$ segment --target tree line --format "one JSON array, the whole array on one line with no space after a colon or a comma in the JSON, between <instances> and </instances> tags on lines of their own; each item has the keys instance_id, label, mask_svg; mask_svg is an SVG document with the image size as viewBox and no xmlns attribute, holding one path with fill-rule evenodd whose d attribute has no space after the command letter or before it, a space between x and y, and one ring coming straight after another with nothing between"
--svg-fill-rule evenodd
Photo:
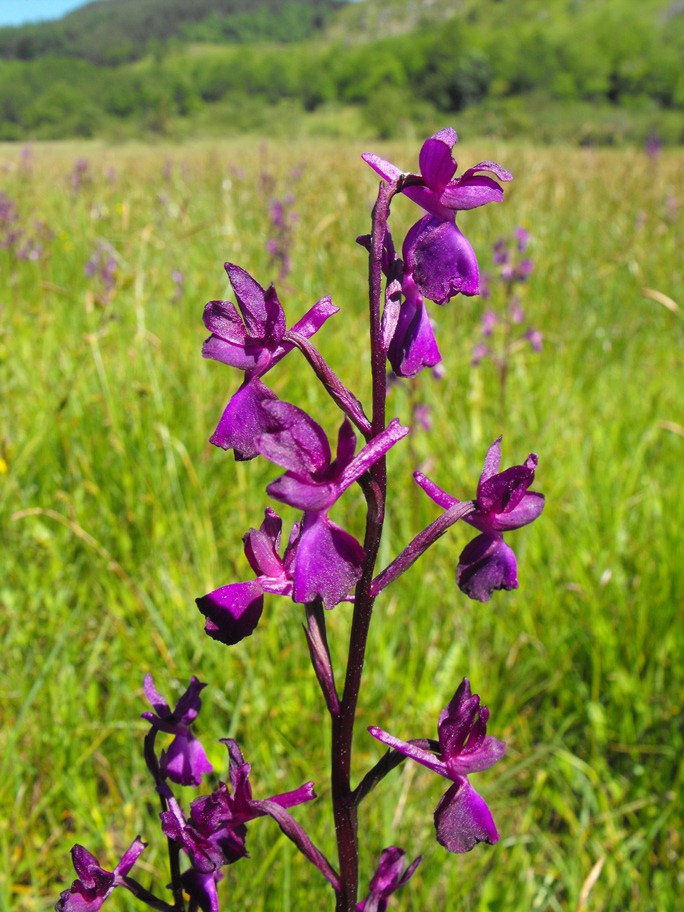
<instances>
[{"instance_id":1,"label":"tree line","mask_svg":"<svg viewBox=\"0 0 684 912\"><path fill-rule=\"evenodd\" d=\"M85 60L51 55L29 60L0 60L0 139L94 135L120 121L159 131L176 118L191 118L210 105L272 105L287 99L309 112L329 103L357 105L369 112L368 122L383 131L382 118L408 117L418 109L452 113L486 102L534 94L559 102L578 101L618 106L681 110L684 106L684 10L657 17L647 4L613 3L600 7L582 3L575 14L542 20L532 17L511 22L466 15L387 39L344 45L309 39L293 43L251 43L197 46L165 45L138 62L105 66ZM206 21L192 28L210 28Z\"/></svg>"}]
</instances>

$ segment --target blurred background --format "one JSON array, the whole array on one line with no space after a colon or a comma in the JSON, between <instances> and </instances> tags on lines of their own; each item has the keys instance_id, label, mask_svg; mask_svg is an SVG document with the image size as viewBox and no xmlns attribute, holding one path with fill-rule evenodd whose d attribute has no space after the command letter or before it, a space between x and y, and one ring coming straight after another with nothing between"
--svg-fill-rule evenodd
<instances>
[{"instance_id":1,"label":"blurred background","mask_svg":"<svg viewBox=\"0 0 684 912\"><path fill-rule=\"evenodd\" d=\"M173 137L234 135L248 131L268 131L270 136L355 136L360 132L383 138L402 137L440 117L457 113L463 129L505 137L532 135L536 141L568 140L582 144L615 144L627 140L643 142L652 136L669 143L681 143L684 100L684 11L679 0L484 0L214 0L101 0L80 6L69 0L1 3L0 27L0 140L45 139L98 136L118 140L142 134Z\"/></svg>"},{"instance_id":2,"label":"blurred background","mask_svg":"<svg viewBox=\"0 0 684 912\"><path fill-rule=\"evenodd\" d=\"M491 806L502 841L454 858L435 843L432 813L444 789L437 778L407 762L362 808L364 885L383 847L393 843L426 860L396 901L396 909L483 912L679 912L683 888L684 578L681 492L684 487L684 5L674 0L361 0L106 0L81 6L0 1L0 232L0 911L43 912L74 877L68 850L80 842L111 869L138 832L150 843L133 873L162 892L169 872L142 753L145 672L172 704L194 674L207 683L196 727L215 769L203 792L226 775L225 736L241 741L258 798L314 780L320 801L295 812L330 858L335 850L328 813L328 719L308 661L299 607L273 597L254 636L231 650L207 638L193 599L219 586L251 578L241 539L270 503L263 489L280 472L263 460L242 464L207 443L240 374L201 357L204 303L232 295L222 263L236 261L265 285L274 280L290 324L327 293L341 310L314 339L331 366L362 400L368 401L367 263L355 237L367 232L378 180L359 157L369 150L414 171L422 140L445 126L457 128L459 171L491 159L514 172L503 202L457 216L480 261L482 295L428 307L443 358L440 369L391 386L388 411L413 430L390 454L391 494L380 564L385 566L439 511L411 481L417 467L458 498L473 497L487 447L503 432L503 466L540 456L535 488L548 498L540 520L506 537L518 557L520 588L482 604L468 601L455 587L455 564L472 531L457 525L377 601L360 707L354 766L358 779L381 755L365 726L379 725L402 738L435 737L438 715L465 674L491 711L489 732L509 745L503 762L472 779ZM249 826L250 860L231 866L222 885L222 908L285 912L331 906L332 894L268 820ZM333 440L340 418L296 352L267 376L273 391L310 412ZM354 488L334 507L333 518L358 537L363 533L363 499ZM391 224L397 246L421 212L404 196L394 201ZM349 605L326 616L338 669L348 633ZM137 907L120 889L108 902L113 912ZM297 514L283 508L286 535Z\"/></svg>"}]
</instances>

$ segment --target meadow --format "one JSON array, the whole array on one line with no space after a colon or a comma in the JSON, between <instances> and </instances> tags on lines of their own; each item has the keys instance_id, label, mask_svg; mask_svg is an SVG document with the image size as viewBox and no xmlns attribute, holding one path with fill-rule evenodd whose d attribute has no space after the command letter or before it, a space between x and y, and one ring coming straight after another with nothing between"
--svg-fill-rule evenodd
<instances>
[{"instance_id":1,"label":"meadow","mask_svg":"<svg viewBox=\"0 0 684 912\"><path fill-rule=\"evenodd\" d=\"M327 783L328 724L294 605L272 598L256 634L232 650L207 638L193 599L220 585L250 577L240 537L261 521L274 468L261 460L241 465L207 441L239 376L226 366L201 359L203 305L228 294L223 260L237 261L266 285L276 275L267 250L270 202L291 193L295 212L291 274L277 286L287 313L296 318L326 293L341 309L315 340L332 366L362 396L368 393L365 258L354 237L367 231L377 181L359 155L373 150L410 169L416 162L421 136L414 143L220 141L157 146L70 144L0 147L2 298L0 302L0 631L2 638L0 717L0 909L21 912L48 909L74 877L68 850L78 841L111 865L139 832L150 844L134 872L143 883L165 884L165 850L142 756L145 672L168 697L180 695L193 673L207 683L197 730L220 777L227 760L218 737L239 737L260 796L315 780L320 801L296 812L325 851L334 856ZM522 292L525 314L544 335L542 352L521 348L512 359L504 408L492 365L470 366L485 302L457 297L443 308L432 307L447 375L395 386L388 411L407 423L417 402L431 406L432 430L419 428L389 455L392 488L382 567L438 512L410 477L419 465L447 490L471 498L487 447L502 432L504 466L539 454L536 485L548 500L541 519L510 537L519 560L520 588L483 605L468 601L454 585L454 563L470 531L457 526L378 601L360 706L355 762L359 777L382 752L364 728L377 723L401 737L434 737L437 716L465 674L491 710L490 733L508 742L506 759L473 782L490 804L502 838L465 856L449 856L434 840L432 812L444 785L409 762L382 783L362 810L364 885L383 846L397 844L425 861L394 904L405 910L667 912L678 908L682 891L684 633L684 575L681 494L684 484L684 155L681 150L583 149L477 139L455 148L461 167L494 158L515 173L503 202L458 217L486 270L497 238L522 225L531 235L532 273ZM250 859L227 869L224 908L282 911L332 907L332 894L269 820L250 824ZM331 435L340 421L296 352L268 376L275 393L308 409ZM332 517L359 534L362 496L351 494ZM349 607L340 604L328 618L333 646L346 638ZM395 238L415 219L415 207L403 198L393 205ZM134 899L118 890L106 908L133 910Z\"/></svg>"}]
</instances>

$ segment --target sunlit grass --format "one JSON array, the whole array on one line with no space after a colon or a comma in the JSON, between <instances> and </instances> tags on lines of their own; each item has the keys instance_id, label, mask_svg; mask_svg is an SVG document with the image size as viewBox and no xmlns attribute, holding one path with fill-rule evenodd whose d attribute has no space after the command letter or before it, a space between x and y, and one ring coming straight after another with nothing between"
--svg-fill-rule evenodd
<instances>
[{"instance_id":1,"label":"sunlit grass","mask_svg":"<svg viewBox=\"0 0 684 912\"><path fill-rule=\"evenodd\" d=\"M327 853L335 853L328 808L326 713L308 664L299 611L284 599L271 599L255 636L231 651L206 638L193 599L219 584L250 577L239 539L262 515L272 466L238 463L206 443L238 378L229 368L200 358L203 304L228 293L223 260L236 261L267 283L268 201L261 174L275 176L274 196L292 191L299 215L291 275L278 292L292 319L328 292L343 310L316 339L340 377L367 399L364 255L353 239L367 230L376 181L358 156L367 146L236 142L170 147L41 146L24 165L16 148L0 150L1 187L17 205L22 228L42 219L54 235L37 262L20 262L0 248L4 293L0 305L2 731L0 735L0 907L23 912L48 908L73 875L67 851L78 841L112 864L139 831L151 843L136 869L144 883L166 884L163 846L142 759L142 676L151 670L162 693L179 693L193 672L208 683L198 729L220 774L227 764L218 737L237 736L252 767L255 792L266 795L314 778L321 801L296 813ZM437 512L410 480L417 458L449 492L472 497L486 447L502 431L505 466L539 453L536 487L547 495L547 510L536 524L509 536L519 560L521 588L481 607L458 594L452 575L468 531L456 527L378 601L359 716L356 767L359 777L380 751L364 729L376 722L403 737L434 736L437 716L464 674L491 709L490 731L510 744L506 760L473 781L490 802L503 840L463 857L449 856L435 843L431 815L444 783L409 764L383 783L362 810L364 878L384 846L394 843L427 857L412 884L396 897L398 909L675 910L681 890L683 543L680 492L684 486L683 324L679 314L641 293L646 286L684 308L682 154L665 152L655 164L638 151L545 150L480 141L456 147L462 166L493 157L515 172L505 203L460 216L460 224L486 264L492 242L520 223L532 234L534 267L523 301L527 317L545 333L544 351L515 359L501 416L495 370L469 367L483 304L471 298L433 309L447 373L443 382L422 378L418 396L433 407L434 428L392 452L390 508L383 565ZM331 893L267 820L250 826L251 859L226 871L226 908L285 910L330 905ZM297 353L268 376L277 394L307 408L332 435L339 419ZM117 262L116 287L104 307L84 267L100 240L112 244ZM354 532L362 530L361 498L352 491L334 515ZM342 605L329 616L334 655L341 660L350 612ZM406 168L414 165L418 148L396 144L379 150ZM389 412L410 422L410 393L402 386L392 393ZM393 218L396 236L416 216L409 201L399 200ZM69 177L79 156L88 158L90 179L74 192ZM120 890L111 908L134 908Z\"/></svg>"}]
</instances>

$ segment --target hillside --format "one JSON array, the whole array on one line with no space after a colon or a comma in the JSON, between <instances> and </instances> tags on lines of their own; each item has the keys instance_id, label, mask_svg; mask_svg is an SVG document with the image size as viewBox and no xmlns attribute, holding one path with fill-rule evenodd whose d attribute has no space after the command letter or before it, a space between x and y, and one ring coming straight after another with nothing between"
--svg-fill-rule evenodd
<instances>
[{"instance_id":1,"label":"hillside","mask_svg":"<svg viewBox=\"0 0 684 912\"><path fill-rule=\"evenodd\" d=\"M292 136L308 130L336 136L364 132L387 138L454 117L482 131L508 136L533 133L538 142L563 138L582 143L642 142L652 134L669 143L684 143L682 112L684 108L684 4L678 0L558 0L551 13L543 0L364 0L358 4L328 0L142 0L98 0L52 23L0 30L0 140L104 135L118 139L150 133L178 136L270 131Z\"/></svg>"},{"instance_id":2,"label":"hillside","mask_svg":"<svg viewBox=\"0 0 684 912\"><path fill-rule=\"evenodd\" d=\"M48 55L80 58L94 63L111 65L142 58L149 50L156 50L170 42L183 43L199 40L235 42L270 40L287 42L304 40L322 29L339 3L334 0L194 0L190 3L185 0L95 0L55 21L0 29L0 59L31 60Z\"/></svg>"}]
</instances>

